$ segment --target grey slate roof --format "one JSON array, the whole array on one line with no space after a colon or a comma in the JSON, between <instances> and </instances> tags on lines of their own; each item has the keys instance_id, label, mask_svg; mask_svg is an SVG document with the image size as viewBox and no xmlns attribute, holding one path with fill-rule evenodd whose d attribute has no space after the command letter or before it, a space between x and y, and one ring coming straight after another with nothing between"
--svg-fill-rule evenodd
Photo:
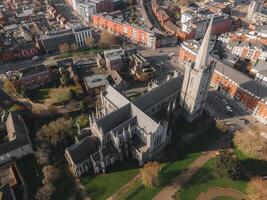
<instances>
[{"instance_id":1,"label":"grey slate roof","mask_svg":"<svg viewBox=\"0 0 267 200\"><path fill-rule=\"evenodd\" d=\"M213 60L217 61L216 67L215 70L216 71L222 74L238 84L239 86L240 87L246 90L260 98L266 101L267 101L267 91L266 87L262 85L258 82L239 71L229 66L228 66L217 59L215 58L210 57L210 60Z\"/></svg>"},{"instance_id":2,"label":"grey slate roof","mask_svg":"<svg viewBox=\"0 0 267 200\"><path fill-rule=\"evenodd\" d=\"M19 148L23 146L31 143L28 133L28 130L25 124L23 119L20 115L13 113L9 113L6 123L7 131L8 135L15 135L15 137L13 140L0 144L0 155L3 155L9 152Z\"/></svg>"},{"instance_id":3,"label":"grey slate roof","mask_svg":"<svg viewBox=\"0 0 267 200\"><path fill-rule=\"evenodd\" d=\"M89 156L97 151L98 151L100 143L96 137L94 136L89 136L76 143L68 148L67 149L74 163L77 164L89 158Z\"/></svg>"},{"instance_id":4,"label":"grey slate roof","mask_svg":"<svg viewBox=\"0 0 267 200\"><path fill-rule=\"evenodd\" d=\"M133 102L136 106L142 110L146 110L161 100L165 97L171 95L171 94L177 92L178 94L180 90L181 90L183 78L180 76L177 77L165 82L157 87L148 92L137 99Z\"/></svg>"},{"instance_id":5,"label":"grey slate roof","mask_svg":"<svg viewBox=\"0 0 267 200\"><path fill-rule=\"evenodd\" d=\"M120 125L131 118L131 114L130 110L131 108L130 104L128 104L122 107L121 107L113 112L112 112L100 119L96 121L96 125L97 123L98 127L101 127L102 129L104 134L105 134L114 128L118 127Z\"/></svg>"}]
</instances>

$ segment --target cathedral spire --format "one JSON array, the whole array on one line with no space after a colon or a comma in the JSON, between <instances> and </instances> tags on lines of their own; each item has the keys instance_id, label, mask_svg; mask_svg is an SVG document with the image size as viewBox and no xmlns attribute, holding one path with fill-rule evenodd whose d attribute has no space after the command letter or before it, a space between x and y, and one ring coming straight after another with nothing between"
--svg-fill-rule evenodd
<instances>
[{"instance_id":1,"label":"cathedral spire","mask_svg":"<svg viewBox=\"0 0 267 200\"><path fill-rule=\"evenodd\" d=\"M206 31L205 35L203 39L197 55L194 68L197 69L201 69L207 65L208 64L209 52L209 47L210 37L212 30L213 16L212 16L208 27Z\"/></svg>"}]
</instances>

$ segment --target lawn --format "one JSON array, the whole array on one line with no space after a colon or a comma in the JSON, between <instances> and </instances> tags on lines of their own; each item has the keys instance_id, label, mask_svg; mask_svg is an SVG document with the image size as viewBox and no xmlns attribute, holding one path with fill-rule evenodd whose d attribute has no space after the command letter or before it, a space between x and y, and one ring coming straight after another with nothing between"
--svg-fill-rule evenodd
<instances>
[{"instance_id":1,"label":"lawn","mask_svg":"<svg viewBox=\"0 0 267 200\"><path fill-rule=\"evenodd\" d=\"M160 192L162 188L166 185L176 176L183 170L187 168L199 155L199 153L195 153L189 155L185 157L182 157L176 161L171 163L167 163L161 164L162 169L160 175L160 186L152 188L148 188L141 185L141 183L135 185L122 199L129 200L141 199L144 200L151 200L156 194Z\"/></svg>"},{"instance_id":2,"label":"lawn","mask_svg":"<svg viewBox=\"0 0 267 200\"><path fill-rule=\"evenodd\" d=\"M85 176L81 178L81 181L84 186L86 190L92 198L92 199L99 200L104 200L111 196L114 193L130 180L137 175L139 171L138 166L136 161L130 160L124 160L123 162L119 162L108 168L106 173L94 176L96 175L91 175Z\"/></svg>"},{"instance_id":3,"label":"lawn","mask_svg":"<svg viewBox=\"0 0 267 200\"><path fill-rule=\"evenodd\" d=\"M244 193L245 193L246 189L247 180L237 180L233 181L232 179L226 178L219 178L214 176L213 173L213 167L214 159L212 159L206 163L203 167L196 172L188 182L186 182L181 191L181 199L186 200L195 200L197 197L201 192L205 192L210 188L218 186L221 187L230 187L238 190Z\"/></svg>"},{"instance_id":4,"label":"lawn","mask_svg":"<svg viewBox=\"0 0 267 200\"><path fill-rule=\"evenodd\" d=\"M176 134L173 138L173 145L166 149L166 157L162 158L162 163L161 165L162 169L160 173L160 186L152 188L147 188L141 185L141 183L137 184L132 188L129 191L122 199L129 200L141 199L144 200L151 200L156 194L160 192L162 188L168 184L174 177L180 174L182 170L186 169L200 154L204 150L212 144L222 136L221 132L215 128L213 124L205 125L197 123L193 125L188 124L188 123L181 119L176 122L178 126L174 128ZM182 136L187 133L194 131L202 131L202 134L200 134L191 141L185 145L184 144L182 149L180 146L176 147L175 143L179 143Z\"/></svg>"},{"instance_id":5,"label":"lawn","mask_svg":"<svg viewBox=\"0 0 267 200\"><path fill-rule=\"evenodd\" d=\"M76 91L77 94L80 95L80 93L79 89L75 86L70 86L68 87L49 88L43 88L34 90L30 96L30 97L34 102L47 104L48 105L56 105L65 103L69 101L73 98L71 92L71 90Z\"/></svg>"}]
</instances>

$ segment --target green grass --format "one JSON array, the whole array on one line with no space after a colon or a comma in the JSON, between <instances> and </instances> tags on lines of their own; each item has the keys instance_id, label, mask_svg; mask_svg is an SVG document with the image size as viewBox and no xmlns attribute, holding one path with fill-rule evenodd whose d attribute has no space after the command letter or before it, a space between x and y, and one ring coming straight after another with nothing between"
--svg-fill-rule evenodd
<instances>
[{"instance_id":1,"label":"green grass","mask_svg":"<svg viewBox=\"0 0 267 200\"><path fill-rule=\"evenodd\" d=\"M244 193L245 193L246 189L246 185L247 181L245 180L235 180L235 181L229 178L219 178L214 176L213 173L213 167L214 159L212 159L206 163L203 167L196 172L192 177L182 188L181 192L181 196L183 200L192 200L196 199L198 195L202 192L206 192L209 188L216 187L230 187L238 190Z\"/></svg>"},{"instance_id":2,"label":"green grass","mask_svg":"<svg viewBox=\"0 0 267 200\"><path fill-rule=\"evenodd\" d=\"M228 197L223 196L221 197L217 197L213 200L235 200L235 199Z\"/></svg>"},{"instance_id":3,"label":"green grass","mask_svg":"<svg viewBox=\"0 0 267 200\"><path fill-rule=\"evenodd\" d=\"M134 199L150 200L158 193L175 177L180 174L182 170L186 169L201 153L205 149L219 139L223 134L218 130L211 124L206 126L200 123L192 124L191 125L181 119L176 122L177 126L174 130L177 134L173 136L174 144L166 149L166 159L164 157L161 165L162 169L160 173L160 186L152 188L148 188L141 185L141 183L137 184L132 188L121 198L127 200L136 200ZM194 138L194 140L183 146L182 150L178 144L177 148L176 145L179 141L182 135L194 131L202 131L202 134Z\"/></svg>"},{"instance_id":4,"label":"green grass","mask_svg":"<svg viewBox=\"0 0 267 200\"><path fill-rule=\"evenodd\" d=\"M86 190L92 198L92 199L99 200L104 200L111 196L114 193L130 180L137 175L139 171L138 168L137 162L136 162L132 160L124 160L122 163L118 162L112 166L107 170L106 174L100 174L95 176L91 175L86 176L81 178L81 181L84 186Z\"/></svg>"},{"instance_id":5,"label":"green grass","mask_svg":"<svg viewBox=\"0 0 267 200\"><path fill-rule=\"evenodd\" d=\"M235 147L234 151L236 155L240 161L242 166L247 170L253 174L253 176L259 176L267 174L267 161L262 160L249 156L248 156L236 148Z\"/></svg>"},{"instance_id":6,"label":"green grass","mask_svg":"<svg viewBox=\"0 0 267 200\"><path fill-rule=\"evenodd\" d=\"M181 158L174 162L161 164L162 169L160 173L160 186L152 188L148 188L141 185L141 183L136 184L129 192L122 197L122 199L129 200L133 200L137 199L148 200L152 199L156 194L160 192L162 188L166 185L176 176L181 173L181 171L187 168L199 155L199 153L195 153L187 156L188 157Z\"/></svg>"}]
</instances>

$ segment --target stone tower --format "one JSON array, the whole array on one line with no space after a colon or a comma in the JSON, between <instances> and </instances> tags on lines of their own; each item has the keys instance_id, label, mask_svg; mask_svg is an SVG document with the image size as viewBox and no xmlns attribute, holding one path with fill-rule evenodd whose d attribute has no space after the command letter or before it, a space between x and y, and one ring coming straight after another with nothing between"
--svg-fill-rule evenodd
<instances>
[{"instance_id":1,"label":"stone tower","mask_svg":"<svg viewBox=\"0 0 267 200\"><path fill-rule=\"evenodd\" d=\"M208 90L215 66L215 62L209 62L209 49L210 37L212 29L213 17L212 18L207 29L201 45L200 47L194 63L188 63L184 66L186 68L183 82L180 100L180 106L182 107L184 115L189 122L191 122L196 118L201 116L203 112Z\"/></svg>"}]
</instances>

